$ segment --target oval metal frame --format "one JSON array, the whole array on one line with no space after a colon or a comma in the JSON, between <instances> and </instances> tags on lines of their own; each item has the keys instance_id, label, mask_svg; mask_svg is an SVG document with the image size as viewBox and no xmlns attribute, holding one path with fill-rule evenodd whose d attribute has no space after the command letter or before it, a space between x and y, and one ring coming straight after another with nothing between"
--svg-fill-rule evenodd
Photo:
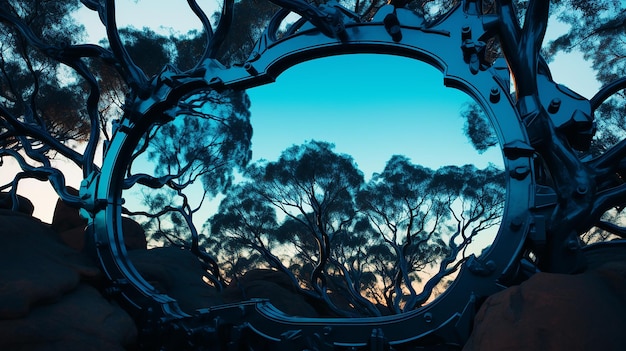
<instances>
[{"instance_id":1,"label":"oval metal frame","mask_svg":"<svg viewBox=\"0 0 626 351\"><path fill-rule=\"evenodd\" d=\"M310 343L315 339L319 345L332 345L337 348L360 347L369 344L375 329L392 345L419 345L439 342L462 345L470 333L476 299L491 295L506 285L502 278L515 274L522 249L532 223L530 212L534 202L535 186L532 154L525 128L510 94L509 73L507 67L498 61L496 65L474 69L463 47L468 31L475 40L486 34L484 16L476 15L459 6L437 23L428 27L411 11L390 6L382 7L371 22L346 24L346 38L342 40L328 37L314 27L302 29L286 37L276 40L266 33L247 62L242 66L227 68L210 59L192 74L177 76L165 72L152 81L153 93L149 98L137 98L134 105L127 107L126 114L117 127L106 153L100 175L86 182L84 192L91 194L94 205L92 225L97 255L106 275L118 291L122 300L135 314L164 328L177 321L201 320L212 321L218 318L233 325L245 325L254 335L272 343ZM404 314L375 318L306 319L285 315L264 301L248 301L240 304L219 306L197 311L195 317L183 312L174 299L159 292L143 278L130 261L124 245L121 225L124 175L134 149L144 132L156 121L161 120L165 110L170 107L182 96L199 88L216 89L244 89L272 82L284 70L301 62L327 56L360 53L387 54L405 56L428 63L441 71L446 86L458 89L472 96L486 112L496 131L502 148L505 169L508 173L505 211L497 236L490 249L480 257L471 259L472 265L489 269L470 269L464 264L453 284L442 295L426 306ZM399 20L402 38L392 38L382 19L392 12ZM298 338L284 336L295 330Z\"/></svg>"}]
</instances>

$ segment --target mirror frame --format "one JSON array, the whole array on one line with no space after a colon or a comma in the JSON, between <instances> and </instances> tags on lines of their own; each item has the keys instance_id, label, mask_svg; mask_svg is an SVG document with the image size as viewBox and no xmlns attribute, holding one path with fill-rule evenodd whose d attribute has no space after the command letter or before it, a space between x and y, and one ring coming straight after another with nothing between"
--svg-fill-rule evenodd
<instances>
[{"instance_id":1,"label":"mirror frame","mask_svg":"<svg viewBox=\"0 0 626 351\"><path fill-rule=\"evenodd\" d=\"M337 347L362 347L371 343L373 337L383 337L391 345L418 345L440 342L462 345L469 335L477 301L501 289L518 270L521 250L534 222L529 211L534 205L535 183L532 148L524 125L510 93L509 70L502 58L490 66L477 65L469 44L478 42L488 34L485 16L475 14L463 2L435 24L427 26L413 11L388 5L381 8L371 22L363 23L347 23L345 27L346 36L341 39L330 37L314 26L304 27L278 40L269 27L247 61L241 66L225 67L215 60L209 58L194 72L183 74L167 69L152 81L152 94L147 97L137 97L115 128L100 172L86 179L81 187L81 195L91 213L91 229L99 262L124 305L156 332L160 330L189 329L180 325L197 324L217 330L216 321L244 328L255 337L270 343L302 344L316 339L319 344ZM507 176L507 197L501 225L491 248L479 258L472 257L464 264L453 283L441 296L422 308L398 315L370 318L302 318L285 315L266 301L253 300L231 305L216 306L197 311L193 316L182 311L174 299L159 292L141 276L128 257L124 243L121 223L124 177L132 153L141 137L150 126L170 119L168 111L181 97L197 89L244 89L271 83L286 69L305 61L328 56L361 53L400 55L427 63L442 72L445 86L458 89L471 96L482 108L496 131L503 153L504 166ZM397 18L400 37L389 27L389 15Z\"/></svg>"}]
</instances>

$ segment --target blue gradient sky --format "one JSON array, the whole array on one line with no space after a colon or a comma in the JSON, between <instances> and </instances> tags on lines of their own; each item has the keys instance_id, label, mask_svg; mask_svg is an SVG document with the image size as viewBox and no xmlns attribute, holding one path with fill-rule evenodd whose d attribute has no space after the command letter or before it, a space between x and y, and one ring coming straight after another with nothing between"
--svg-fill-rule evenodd
<instances>
[{"instance_id":1,"label":"blue gradient sky","mask_svg":"<svg viewBox=\"0 0 626 351\"><path fill-rule=\"evenodd\" d=\"M444 164L464 164L472 161L482 168L488 162L501 162L500 151L493 149L480 157L468 144L461 132L463 122L459 117L459 111L467 96L461 92L443 88L441 72L427 65L404 58L379 55L360 55L356 56L340 56L303 63L286 71L278 78L276 83L250 90L252 119L254 129L253 146L254 159L262 158L275 159L285 148L311 139L326 140L336 143L336 152L351 154L368 178L372 172L379 172L393 153L404 153L415 162L434 168ZM167 1L155 0L148 1L116 0L118 26L148 27L160 33L185 32L202 27L184 0ZM560 55L550 64L554 79L588 98L600 88L588 63L583 60L581 53L574 51L568 54ZM20 193L34 200L36 208L35 215L45 221L50 221L57 196L48 184L28 179L20 188ZM85 8L77 12L77 19L84 24L89 33L86 42L97 43L106 33L96 13ZM80 172L67 164L68 184L78 187L81 179ZM568 28L552 20L549 25L547 39L553 38ZM201 3L208 13L212 13L211 8L218 8L216 0ZM55 161L61 169L67 169L62 161ZM12 172L6 171L0 176L3 180Z\"/></svg>"},{"instance_id":2,"label":"blue gradient sky","mask_svg":"<svg viewBox=\"0 0 626 351\"><path fill-rule=\"evenodd\" d=\"M394 154L405 154L414 162L433 168L448 164L462 165L473 161L480 167L484 167L490 162L501 164L500 150L495 149L480 156L471 146L462 132L464 121L459 114L464 105L471 100L466 94L443 86L443 75L436 69L424 63L402 57L382 55L344 55L306 62L293 67L282 74L275 83L250 90L253 133L253 158L276 159L286 147L313 139L335 142L337 152L351 154L367 178L374 172L382 172L385 162Z\"/></svg>"}]
</instances>

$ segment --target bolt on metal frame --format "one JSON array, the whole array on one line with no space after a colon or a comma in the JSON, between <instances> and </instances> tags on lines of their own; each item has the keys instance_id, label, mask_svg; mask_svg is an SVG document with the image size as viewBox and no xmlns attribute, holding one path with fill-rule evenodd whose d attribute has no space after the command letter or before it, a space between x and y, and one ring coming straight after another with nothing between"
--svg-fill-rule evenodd
<instances>
[{"instance_id":1,"label":"bolt on metal frame","mask_svg":"<svg viewBox=\"0 0 626 351\"><path fill-rule=\"evenodd\" d=\"M78 197L65 193L62 174L49 165L35 169L22 162L23 176L49 179L62 199L83 209L90 222L89 230L101 266L120 300L141 322L146 348L218 349L221 342L237 349L300 350L409 350L436 344L462 345L468 337L478 301L525 277L524 267L531 264L522 257L531 249L537 257L538 270L569 273L584 267L583 249L578 236L593 226L607 209L623 204L626 185L608 178L622 169L626 148L625 140L597 159L581 160L577 152L587 150L594 130L593 112L605 100L626 86L624 79L605 87L590 101L554 81L539 52L548 21L548 1L531 1L522 27L509 0L496 1L496 14L483 14L481 0L463 0L440 20L431 24L399 2L381 7L371 20L363 23L355 13L333 2L316 7L300 0L272 0L281 7L243 66L224 67L214 56L231 24L223 19L214 33L211 29L205 53L194 69L183 73L170 66L149 80L133 62L116 32L114 1L82 1L100 14L107 26L111 51L91 45L55 47L35 39L24 24L0 9L0 20L13 25L33 46L76 69L90 82L93 95L98 92L94 78L81 64L83 57L98 56L119 62L131 90L122 118L115 126L101 169L93 166L98 124L92 117L92 135L85 155L76 155L56 144L51 138L11 117L3 108L0 112L11 128L27 136L39 138L84 167L84 179ZM122 235L122 190L132 185L125 174L139 140L152 125L175 117L170 110L182 97L199 90L240 90L273 82L284 70L305 61L327 56L359 53L392 54L425 62L442 71L444 85L466 92L482 107L494 127L503 152L507 191L505 209L497 237L487 252L464 263L452 285L432 303L409 312L385 317L316 319L288 316L265 301L255 300L203 309L191 314L181 311L176 300L158 291L139 274L127 254ZM498 37L505 57L490 64L485 58L486 41ZM293 11L303 18L282 36L278 35L281 21ZM232 15L234 1L225 1L222 18ZM515 80L515 98L510 93L510 76ZM201 13L195 1L188 1L196 13ZM540 179L543 173L550 173L550 183ZM1 154L20 158L8 149ZM207 29L211 27L205 17L199 15Z\"/></svg>"}]
</instances>

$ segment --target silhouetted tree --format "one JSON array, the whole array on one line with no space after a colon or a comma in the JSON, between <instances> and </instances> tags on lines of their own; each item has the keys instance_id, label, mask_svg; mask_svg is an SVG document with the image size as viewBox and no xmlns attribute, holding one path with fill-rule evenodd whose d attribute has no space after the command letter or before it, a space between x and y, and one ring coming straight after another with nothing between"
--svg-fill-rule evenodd
<instances>
[{"instance_id":1,"label":"silhouetted tree","mask_svg":"<svg viewBox=\"0 0 626 351\"><path fill-rule=\"evenodd\" d=\"M472 254L480 254L468 251L472 242L483 232L493 230L497 230L502 218L505 204L505 172L492 166L480 170L473 165L460 166L445 166L437 170L432 179L430 185L439 201L447 207L446 220L441 223L439 235L446 244L447 250L445 258L438 263L439 268L436 272L424 285L422 292L411 296L406 303L405 309L412 309L422 305L430 298L436 285L446 281L442 280L457 270L460 265Z\"/></svg>"},{"instance_id":2,"label":"silhouetted tree","mask_svg":"<svg viewBox=\"0 0 626 351\"><path fill-rule=\"evenodd\" d=\"M3 10L0 16L0 78L0 147L18 149L31 147L30 142L20 137L24 133L16 122L23 121L36 126L52 138L61 143L72 141L83 142L89 136L90 124L84 104L87 97L87 85L71 70L64 70L62 62L52 55L48 55L32 45L22 31L28 31L28 35L36 36L42 43L65 44L75 43L81 40L85 30L69 15L80 6L80 1L49 1L45 0L11 1L0 1L0 6ZM52 147L50 145L40 145L40 140L33 146L39 149ZM65 79L58 79L60 74Z\"/></svg>"},{"instance_id":3,"label":"silhouetted tree","mask_svg":"<svg viewBox=\"0 0 626 351\"><path fill-rule=\"evenodd\" d=\"M235 257L243 257L256 258L256 268L265 263L288 274L291 272L284 265L280 258L273 253L274 249L280 244L275 233L278 227L278 221L275 209L265 201L252 183L243 183L235 186L229 190L226 196L221 202L217 213L210 218L210 234L207 238L208 248L213 252L217 252L226 277L235 277L245 272L245 267L238 267L231 262L236 262Z\"/></svg>"},{"instance_id":4,"label":"silhouetted tree","mask_svg":"<svg viewBox=\"0 0 626 351\"><path fill-rule=\"evenodd\" d=\"M190 240L189 234L194 231L192 217L202 206L206 198L212 198L224 192L232 184L236 170L244 167L250 159L250 143L252 132L248 102L246 92L234 91L219 93L212 91L200 91L178 103L177 120L164 124L155 124L151 130L146 133L134 156L138 158L143 155L153 164L156 179L143 173L135 173L132 163L128 171L129 188L136 183L147 185L154 189L144 194L144 202L150 211L130 212L130 214L146 216L152 230L147 231L152 240L162 240L166 244L174 244L185 247ZM201 197L196 206L189 199L187 188L199 182L201 186L194 187L194 197ZM159 217L166 213L170 221L163 221ZM150 179L154 180L157 184L149 184ZM140 162L139 170L146 166ZM160 216L150 214L152 211Z\"/></svg>"},{"instance_id":5,"label":"silhouetted tree","mask_svg":"<svg viewBox=\"0 0 626 351\"><path fill-rule=\"evenodd\" d=\"M260 266L268 266L286 273L305 295L322 302L337 315L381 315L381 309L375 305L385 306L389 313L398 313L415 308L433 294L434 285L420 292L425 271L440 265L438 283L455 271L466 258L468 246L479 233L499 224L504 202L504 187L502 173L494 168L479 170L472 166L458 167L452 166L435 171L413 164L405 156L393 156L382 173L376 174L367 185L351 157L334 153L332 143L312 141L303 145L289 147L275 162L261 161L248 167L243 182L235 186L221 202L218 212L209 221L209 241L220 257L224 256L222 268L234 278L244 272L234 270L235 262L244 257L249 264L254 258Z\"/></svg>"},{"instance_id":6,"label":"silhouetted tree","mask_svg":"<svg viewBox=\"0 0 626 351\"><path fill-rule=\"evenodd\" d=\"M445 203L440 202L430 185L435 172L430 169L410 163L408 157L395 155L387 163L382 173L375 174L367 186L359 195L359 203L375 231L390 248L394 257L394 276L381 276L386 286L393 284L394 288L388 290L385 300L394 302L387 306L400 313L405 302L405 292L411 295L417 295L413 283L420 278L414 274L433 264L445 251L445 243L441 242L440 224L447 216Z\"/></svg>"},{"instance_id":7,"label":"silhouetted tree","mask_svg":"<svg viewBox=\"0 0 626 351\"><path fill-rule=\"evenodd\" d=\"M167 115L174 120L157 122L140 142L127 173L124 187L145 186L147 211L125 212L146 217L145 225L157 241L198 250L199 240L193 219L207 198L226 197L211 220L210 235L202 240L225 259L224 272L236 275L260 263L287 272L307 294L325 302L337 314L378 315L374 300L395 312L413 309L431 297L435 284L441 284L464 261L476 236L498 226L503 207L504 191L502 171L491 167L482 170L469 166L431 170L411 163L405 157L396 156L367 184L349 155L336 155L330 143L317 141L286 149L277 161L260 163L246 169L243 182L234 186L237 169L243 169L250 159L249 102L244 92L197 91L182 98ZM93 124L106 125L115 114L121 114L125 100L135 98L149 83L151 77L166 69L193 70L199 58L217 59L228 66L245 61L277 7L268 1L226 2L222 11L204 29L173 37L161 36L148 29L112 28L121 41L112 36L100 46L75 46L83 31L68 15L80 6L79 1L0 1L0 146L2 153L23 160L15 150L23 150L32 160L49 166L49 151L57 151L80 165L93 162L93 145L82 155L69 144L94 138ZM616 0L594 3L577 0L552 0L560 20L572 25L570 31L547 46L548 55L579 48L597 71L599 80L607 83L623 75L624 3ZM599 132L590 154L596 157L624 138L624 106L622 94L598 107ZM466 111L466 133L479 152L497 144L489 122L477 106L471 105ZM432 22L459 2L454 0L422 0L410 2L406 5ZM384 2L376 0L340 1L360 19L368 19ZM599 223L597 228L623 233L624 229L615 225L621 219L619 209L605 215L613 220ZM153 176L135 170L142 157L155 164ZM422 283L419 271L440 267L419 293L416 288ZM81 0L89 9L102 10L105 2ZM495 40L490 50L490 60L499 53ZM190 188L199 196L199 204L190 201ZM483 1L485 11L493 11L493 1ZM526 2L518 1L518 9L523 13ZM204 40L226 35L223 46L220 40ZM624 167L614 176L622 180ZM87 174L95 168L92 164L83 171ZM346 310L346 305L352 306L356 312ZM36 173L41 179L51 175Z\"/></svg>"}]
</instances>

